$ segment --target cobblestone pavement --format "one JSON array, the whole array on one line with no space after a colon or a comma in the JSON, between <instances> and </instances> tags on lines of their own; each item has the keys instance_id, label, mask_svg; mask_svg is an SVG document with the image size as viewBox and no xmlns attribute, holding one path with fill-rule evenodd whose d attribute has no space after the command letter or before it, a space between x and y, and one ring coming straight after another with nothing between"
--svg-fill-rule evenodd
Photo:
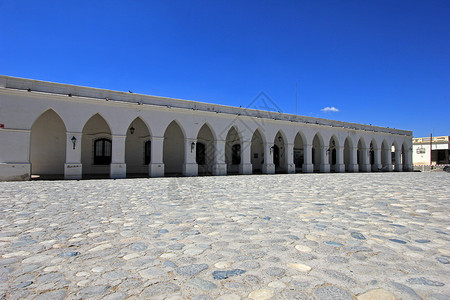
<instances>
[{"instance_id":1,"label":"cobblestone pavement","mask_svg":"<svg viewBox=\"0 0 450 300\"><path fill-rule=\"evenodd\" d=\"M0 297L10 299L310 299L450 299L450 173L436 173L312 174L110 180L7 182L0 183Z\"/></svg>"}]
</instances>

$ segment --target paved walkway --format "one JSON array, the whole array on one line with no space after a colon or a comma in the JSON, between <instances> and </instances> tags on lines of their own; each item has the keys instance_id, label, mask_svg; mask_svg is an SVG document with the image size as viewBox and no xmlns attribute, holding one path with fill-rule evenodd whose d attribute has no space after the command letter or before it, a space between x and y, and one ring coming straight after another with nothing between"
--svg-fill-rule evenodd
<instances>
[{"instance_id":1,"label":"paved walkway","mask_svg":"<svg viewBox=\"0 0 450 300\"><path fill-rule=\"evenodd\" d=\"M71 181L0 182L0 298L19 299L297 299L450 299L450 173L371 173L365 174L311 174L111 180Z\"/></svg>"}]
</instances>

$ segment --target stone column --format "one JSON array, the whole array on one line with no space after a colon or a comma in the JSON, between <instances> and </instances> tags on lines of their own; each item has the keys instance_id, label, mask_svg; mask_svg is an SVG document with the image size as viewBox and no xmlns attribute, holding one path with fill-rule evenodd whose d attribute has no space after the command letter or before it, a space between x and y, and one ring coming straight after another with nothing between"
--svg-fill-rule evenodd
<instances>
[{"instance_id":1,"label":"stone column","mask_svg":"<svg viewBox=\"0 0 450 300\"><path fill-rule=\"evenodd\" d=\"M117 179L122 178L126 178L126 174L125 153L125 145L126 135L112 135L112 143L111 147L112 147L110 170L110 178Z\"/></svg>"},{"instance_id":2,"label":"stone column","mask_svg":"<svg viewBox=\"0 0 450 300\"><path fill-rule=\"evenodd\" d=\"M82 177L81 149L82 133L78 132L66 132L66 161L64 165L64 179L81 179Z\"/></svg>"},{"instance_id":3,"label":"stone column","mask_svg":"<svg viewBox=\"0 0 450 300\"><path fill-rule=\"evenodd\" d=\"M312 148L313 148L311 144L304 144L304 163L302 167L302 168L303 173L310 173L314 172L314 166L312 160Z\"/></svg>"},{"instance_id":4,"label":"stone column","mask_svg":"<svg viewBox=\"0 0 450 300\"><path fill-rule=\"evenodd\" d=\"M361 168L363 172L371 172L370 157L370 149L368 148L362 148L361 151Z\"/></svg>"},{"instance_id":5,"label":"stone column","mask_svg":"<svg viewBox=\"0 0 450 300\"><path fill-rule=\"evenodd\" d=\"M386 156L384 163L383 161L384 166L382 167L386 167L386 171L390 171L389 172L393 171L391 152L391 147L390 147L387 149L382 151L385 151L385 158Z\"/></svg>"},{"instance_id":6,"label":"stone column","mask_svg":"<svg viewBox=\"0 0 450 300\"><path fill-rule=\"evenodd\" d=\"M339 173L343 173L345 172L344 155L344 147L338 146L335 147L336 151L336 159L335 172Z\"/></svg>"},{"instance_id":7,"label":"stone column","mask_svg":"<svg viewBox=\"0 0 450 300\"><path fill-rule=\"evenodd\" d=\"M273 164L273 144L269 143L265 143L263 144L264 150L264 162L262 168L262 172L265 174L274 174L275 172L275 164Z\"/></svg>"},{"instance_id":8,"label":"stone column","mask_svg":"<svg viewBox=\"0 0 450 300\"><path fill-rule=\"evenodd\" d=\"M164 177L164 172L163 153L164 137L151 136L151 160L149 166L149 176L152 177Z\"/></svg>"},{"instance_id":9,"label":"stone column","mask_svg":"<svg viewBox=\"0 0 450 300\"><path fill-rule=\"evenodd\" d=\"M401 157L401 148L400 146L398 150L396 147L395 154L395 171L397 172L401 172L403 171L403 167Z\"/></svg>"},{"instance_id":10,"label":"stone column","mask_svg":"<svg viewBox=\"0 0 450 300\"><path fill-rule=\"evenodd\" d=\"M405 151L405 166L407 168L403 171L409 171L407 172L413 171L412 155L412 151L408 149L408 150Z\"/></svg>"},{"instance_id":11,"label":"stone column","mask_svg":"<svg viewBox=\"0 0 450 300\"><path fill-rule=\"evenodd\" d=\"M252 174L251 153L251 141L245 141L241 142L241 162L239 166L239 173L243 175L248 175Z\"/></svg>"},{"instance_id":12,"label":"stone column","mask_svg":"<svg viewBox=\"0 0 450 300\"><path fill-rule=\"evenodd\" d=\"M357 163L357 152L358 148L356 147L351 147L349 148L350 152L350 157L349 172L359 172L359 167Z\"/></svg>"},{"instance_id":13,"label":"stone column","mask_svg":"<svg viewBox=\"0 0 450 300\"><path fill-rule=\"evenodd\" d=\"M185 138L184 141L185 145L184 154L185 154L183 168L183 175L186 176L197 176L198 174L198 166L196 162L196 147L197 139L195 138Z\"/></svg>"},{"instance_id":14,"label":"stone column","mask_svg":"<svg viewBox=\"0 0 450 300\"><path fill-rule=\"evenodd\" d=\"M329 157L327 156L329 155L327 151L328 147L324 146L321 146L320 149L320 155L321 159L320 172L325 173L329 173L330 171Z\"/></svg>"},{"instance_id":15,"label":"stone column","mask_svg":"<svg viewBox=\"0 0 450 300\"><path fill-rule=\"evenodd\" d=\"M286 165L285 169L288 174L293 174L295 173L295 169L296 167L294 163L294 144L286 144L285 149L286 160Z\"/></svg>"},{"instance_id":16,"label":"stone column","mask_svg":"<svg viewBox=\"0 0 450 300\"><path fill-rule=\"evenodd\" d=\"M217 140L214 142L215 152L214 162L213 169L213 175L218 176L228 175L227 174L227 166L225 162L225 149L226 141L222 140Z\"/></svg>"},{"instance_id":17,"label":"stone column","mask_svg":"<svg viewBox=\"0 0 450 300\"><path fill-rule=\"evenodd\" d=\"M381 171L383 166L381 160L381 149L378 149L374 148L374 165L372 167L372 171Z\"/></svg>"}]
</instances>

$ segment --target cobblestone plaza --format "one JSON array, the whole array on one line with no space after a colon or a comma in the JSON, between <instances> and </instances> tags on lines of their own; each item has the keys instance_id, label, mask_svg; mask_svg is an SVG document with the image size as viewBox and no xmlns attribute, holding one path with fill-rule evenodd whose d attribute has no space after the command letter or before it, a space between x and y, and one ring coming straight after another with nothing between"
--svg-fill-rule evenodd
<instances>
[{"instance_id":1,"label":"cobblestone plaza","mask_svg":"<svg viewBox=\"0 0 450 300\"><path fill-rule=\"evenodd\" d=\"M0 267L0 297L10 299L336 299L450 299L450 173L368 173L265 175L241 176L70 181L0 182Z\"/></svg>"}]
</instances>

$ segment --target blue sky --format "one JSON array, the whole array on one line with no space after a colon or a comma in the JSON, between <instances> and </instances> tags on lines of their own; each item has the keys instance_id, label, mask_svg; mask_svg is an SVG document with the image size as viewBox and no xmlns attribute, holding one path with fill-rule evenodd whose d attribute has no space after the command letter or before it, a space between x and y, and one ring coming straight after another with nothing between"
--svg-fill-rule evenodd
<instances>
[{"instance_id":1,"label":"blue sky","mask_svg":"<svg viewBox=\"0 0 450 300\"><path fill-rule=\"evenodd\" d=\"M0 74L49 81L154 95L236 106L247 106L263 90L286 113L295 113L295 86L298 82L298 114L302 115L412 130L415 137L450 134L450 1L399 1L343 1L137 1L82 1L44 1L0 0ZM323 111L327 107L334 107L339 111Z\"/></svg>"}]
</instances>

